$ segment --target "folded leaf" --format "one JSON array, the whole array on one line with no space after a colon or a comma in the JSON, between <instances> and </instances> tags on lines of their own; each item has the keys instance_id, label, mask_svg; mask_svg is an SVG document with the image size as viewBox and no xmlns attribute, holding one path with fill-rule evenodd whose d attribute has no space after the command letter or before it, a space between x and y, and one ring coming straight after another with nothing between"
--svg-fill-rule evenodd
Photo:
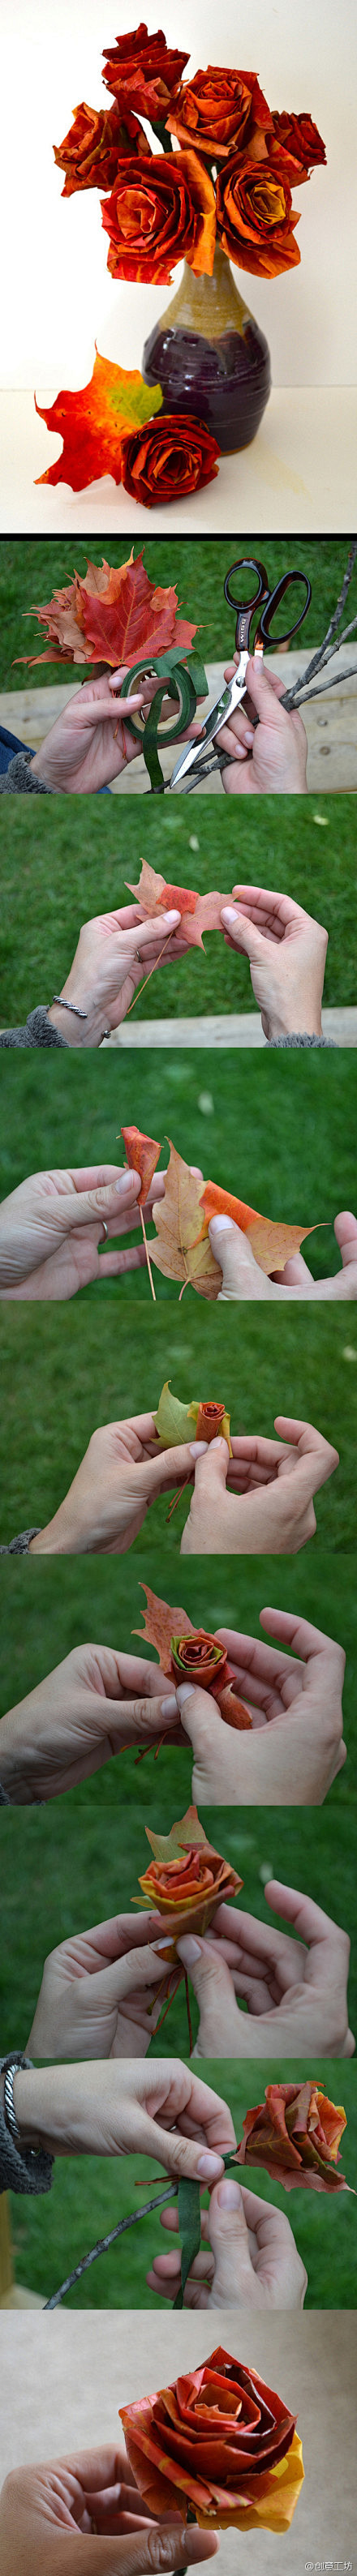
<instances>
[{"instance_id":1,"label":"folded leaf","mask_svg":"<svg viewBox=\"0 0 357 2576\"><path fill-rule=\"evenodd\" d=\"M222 1282L222 1273L214 1258L207 1233L202 1228L201 1186L169 1139L170 1155L163 1200L154 1204L152 1213L157 1232L158 1242L150 1245L152 1263L167 1277L181 1280L183 1287L190 1282L199 1294L209 1299L216 1299Z\"/></svg>"},{"instance_id":2,"label":"folded leaf","mask_svg":"<svg viewBox=\"0 0 357 2576\"><path fill-rule=\"evenodd\" d=\"M139 1197L135 1203L136 1208L144 1207L146 1201L151 1182L161 1151L161 1144L142 1133L135 1125L129 1128L122 1127L120 1132L123 1138L125 1146L128 1166L140 1174L142 1186Z\"/></svg>"},{"instance_id":3,"label":"folded leaf","mask_svg":"<svg viewBox=\"0 0 357 2576\"><path fill-rule=\"evenodd\" d=\"M171 1394L171 1381L166 1381L161 1393L157 1410L153 1417L156 1431L163 1447L186 1445L187 1441L196 1437L196 1425L199 1412L199 1403L193 1402L187 1405L183 1404Z\"/></svg>"},{"instance_id":4,"label":"folded leaf","mask_svg":"<svg viewBox=\"0 0 357 2576\"><path fill-rule=\"evenodd\" d=\"M176 1682L188 1680L213 1694L226 1723L240 1731L250 1729L252 1723L250 1711L238 1696L235 1687L234 1669L229 1662L221 1641L202 1628L194 1629L186 1613L180 1608L172 1607L155 1595L147 1585L143 1583L147 1605L144 1615L144 1628L134 1632L151 1642L158 1652L161 1669Z\"/></svg>"},{"instance_id":5,"label":"folded leaf","mask_svg":"<svg viewBox=\"0 0 357 2576\"><path fill-rule=\"evenodd\" d=\"M275 1271L283 1270L288 1259L298 1252L303 1241L312 1231L318 1230L316 1226L296 1226L264 1217L231 1194L209 1180L204 1186L201 1200L205 1213L205 1228L216 1213L224 1213L246 1234L258 1265L268 1277Z\"/></svg>"},{"instance_id":6,"label":"folded leaf","mask_svg":"<svg viewBox=\"0 0 357 2576\"><path fill-rule=\"evenodd\" d=\"M87 386L79 391L62 390L51 406L44 407L35 402L36 411L51 432L58 432L63 439L63 448L60 456L36 481L53 485L66 482L75 491L84 489L92 482L108 474L120 485L122 478L121 441L133 427L141 427L162 409L163 395L160 385L146 386L139 370L126 370L104 358L96 351L92 377Z\"/></svg>"},{"instance_id":7,"label":"folded leaf","mask_svg":"<svg viewBox=\"0 0 357 2576\"><path fill-rule=\"evenodd\" d=\"M207 892L203 897L192 889L170 884L150 866L145 859L141 864L141 875L138 885L132 885L127 880L128 888L140 904L141 909L148 917L159 918L160 911L172 908L178 909L181 916L180 937L184 937L187 945L203 948L202 931L221 927L222 904L230 898L219 891Z\"/></svg>"},{"instance_id":8,"label":"folded leaf","mask_svg":"<svg viewBox=\"0 0 357 2576\"><path fill-rule=\"evenodd\" d=\"M173 645L189 649L196 630L178 616L178 602L175 588L155 587L146 572L142 552L134 559L133 548L129 557L119 568L112 568L104 558L101 566L88 561L86 576L82 579L76 574L68 586L55 592L51 602L34 606L29 613L38 617L40 626L47 627L47 651L42 655L19 657L33 668L41 660L104 664L110 667L134 668L140 659L153 659Z\"/></svg>"}]
</instances>

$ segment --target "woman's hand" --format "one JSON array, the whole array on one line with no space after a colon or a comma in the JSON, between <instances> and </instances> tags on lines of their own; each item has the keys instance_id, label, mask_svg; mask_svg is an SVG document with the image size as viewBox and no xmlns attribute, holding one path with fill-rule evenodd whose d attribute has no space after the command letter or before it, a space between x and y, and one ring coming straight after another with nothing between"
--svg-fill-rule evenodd
<instances>
[{"instance_id":1,"label":"woman's hand","mask_svg":"<svg viewBox=\"0 0 357 2576\"><path fill-rule=\"evenodd\" d=\"M106 1426L95 1431L68 1493L52 1520L30 1543L30 1553L123 1553L129 1549L143 1524L150 1505L159 1494L168 1492L192 1474L197 1452L201 1455L201 1444L194 1443L161 1451L156 1448L154 1418L148 1414Z\"/></svg>"},{"instance_id":2,"label":"woman's hand","mask_svg":"<svg viewBox=\"0 0 357 2576\"><path fill-rule=\"evenodd\" d=\"M127 674L126 666L122 666L115 672L106 672L102 677L86 681L70 699L47 735L32 763L32 768L51 793L96 793L113 782L130 762L141 756L142 744L130 729L128 697L120 698L120 689ZM147 713L159 684L158 678L146 678L138 693L129 699L132 713L143 710Z\"/></svg>"},{"instance_id":3,"label":"woman's hand","mask_svg":"<svg viewBox=\"0 0 357 2576\"><path fill-rule=\"evenodd\" d=\"M347 1989L350 1945L346 1934L310 1898L273 1879L264 1887L265 1900L298 1934L297 1940L236 1908L221 1904L206 1939L188 1933L177 1941L177 1953L188 1970L200 2008L200 2022L195 2054L207 2057L306 2057L307 2062L319 2056L342 2057L353 2055L356 2042L348 2026ZM248 2008L243 2013L238 2007L243 2001Z\"/></svg>"},{"instance_id":4,"label":"woman's hand","mask_svg":"<svg viewBox=\"0 0 357 2576\"><path fill-rule=\"evenodd\" d=\"M82 926L72 966L62 986L62 999L86 1013L86 1020L78 1019L59 1002L49 1008L48 1017L71 1047L99 1046L104 1035L117 1028L125 1018L137 988L152 968L174 961L187 951L185 942L175 935L181 918L177 911L162 913L160 923L143 918L138 904L128 903L110 913L94 917Z\"/></svg>"},{"instance_id":5,"label":"woman's hand","mask_svg":"<svg viewBox=\"0 0 357 2576\"><path fill-rule=\"evenodd\" d=\"M249 959L252 987L261 1015L264 1035L272 1042L291 1034L322 1036L321 1010L328 935L324 928L289 896L251 885L239 885L234 888L235 904L222 907L222 923L228 945Z\"/></svg>"},{"instance_id":6,"label":"woman's hand","mask_svg":"<svg viewBox=\"0 0 357 2576\"><path fill-rule=\"evenodd\" d=\"M208 1230L213 1253L222 1271L222 1282L218 1302L231 1300L269 1302L326 1301L345 1302L357 1298L357 1219L349 1212L342 1212L335 1218L334 1231L342 1256L342 1268L337 1274L315 1281L301 1252L289 1257L283 1269L267 1277L256 1260L251 1242L231 1218L221 1213L211 1219Z\"/></svg>"},{"instance_id":7,"label":"woman's hand","mask_svg":"<svg viewBox=\"0 0 357 2576\"><path fill-rule=\"evenodd\" d=\"M138 2489L123 2444L116 2450L107 2446L14 2471L6 2480L0 2499L0 2531L2 2576L58 2576L63 2569L66 2576L78 2576L78 2543L80 2539L79 2564L83 2576L172 2576L183 2564L196 2565L215 2553L220 2543L215 2535L184 2525L174 2512L156 2523Z\"/></svg>"},{"instance_id":8,"label":"woman's hand","mask_svg":"<svg viewBox=\"0 0 357 2576\"><path fill-rule=\"evenodd\" d=\"M136 1204L140 1189L140 1175L126 1167L108 1166L40 1172L30 1175L0 1206L0 1300L53 1300L69 1298L94 1280L124 1274L145 1264L146 1256ZM102 1251L104 1222L109 1239L140 1230L140 1245L122 1250ZM146 1221L150 1220L152 1203L163 1195L165 1175L158 1174L150 1187L145 1208Z\"/></svg>"},{"instance_id":9,"label":"woman's hand","mask_svg":"<svg viewBox=\"0 0 357 2576\"><path fill-rule=\"evenodd\" d=\"M174 1688L154 1661L96 1644L86 1643L72 1651L30 1694L3 1717L0 1727L0 1778L12 1804L25 1804L58 1796L89 1777L127 1747L144 1750L169 1731L174 1743L184 1743Z\"/></svg>"},{"instance_id":10,"label":"woman's hand","mask_svg":"<svg viewBox=\"0 0 357 2576\"><path fill-rule=\"evenodd\" d=\"M201 2249L194 2261L186 2282L183 2305L192 2309L289 2310L303 2307L308 2276L298 2254L291 2226L285 2214L243 2186L232 2172L212 2188L209 2211L201 2211ZM181 2259L177 2245L170 2252L156 2256L146 2280L150 2289L173 2304L180 2285ZM171 2204L161 2212L160 2223L171 2236L178 2236L179 2225L177 2204Z\"/></svg>"},{"instance_id":11,"label":"woman's hand","mask_svg":"<svg viewBox=\"0 0 357 2576\"><path fill-rule=\"evenodd\" d=\"M46 1958L40 1991L26 2053L34 2058L97 2059L145 2056L169 1991L172 1971L165 1974L165 1966L153 1944L162 1942L163 1924L159 1914L141 1912L134 1916L119 1915L61 1943Z\"/></svg>"},{"instance_id":12,"label":"woman's hand","mask_svg":"<svg viewBox=\"0 0 357 2576\"><path fill-rule=\"evenodd\" d=\"M316 1527L313 1496L339 1464L338 1453L312 1425L276 1416L275 1429L283 1438L274 1442L250 1435L232 1438L233 1461L230 1467L227 1443L221 1438L212 1442L196 1464L193 1495L181 1542L181 1554L288 1554L298 1552L314 1534ZM227 1473L240 1487L239 1492L227 1490Z\"/></svg>"},{"instance_id":13,"label":"woman's hand","mask_svg":"<svg viewBox=\"0 0 357 2576\"><path fill-rule=\"evenodd\" d=\"M224 1628L216 1632L233 1668L235 1688L251 1709L252 1730L240 1732L226 1725L215 1698L202 1690L193 1692L187 1682L178 1691L183 1726L193 1747L192 1797L197 1805L320 1805L346 1759L343 1731L342 1694L345 1660L341 1646L297 1615L269 1607L260 1612L261 1623L275 1642L271 1645ZM283 1644L292 1651L283 1653Z\"/></svg>"},{"instance_id":14,"label":"woman's hand","mask_svg":"<svg viewBox=\"0 0 357 2576\"><path fill-rule=\"evenodd\" d=\"M228 765L222 770L222 783L227 793L307 793L307 739L304 725L298 712L289 713L280 703L284 693L284 683L268 669L259 656L250 656L247 668L247 689L246 704L235 709L217 738L219 750L226 752ZM232 679L240 657L237 653L233 662L225 671L225 681ZM254 730L254 718L259 720Z\"/></svg>"},{"instance_id":15,"label":"woman's hand","mask_svg":"<svg viewBox=\"0 0 357 2576\"><path fill-rule=\"evenodd\" d=\"M153 2061L129 2060L54 2066L16 2072L14 2083L14 2106L21 2137L31 2143L37 2137L52 2155L89 2154L111 2156L144 2154L156 2159L173 2180L186 2176L210 2185L222 2177L224 2154L236 2143L231 2111L216 2092L178 2059L162 2059Z\"/></svg>"}]
</instances>

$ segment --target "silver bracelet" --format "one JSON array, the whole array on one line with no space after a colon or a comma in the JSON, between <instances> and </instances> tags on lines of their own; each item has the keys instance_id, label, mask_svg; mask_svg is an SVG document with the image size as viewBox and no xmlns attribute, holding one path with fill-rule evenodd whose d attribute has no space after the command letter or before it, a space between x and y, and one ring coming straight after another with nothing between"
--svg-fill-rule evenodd
<instances>
[{"instance_id":1,"label":"silver bracelet","mask_svg":"<svg viewBox=\"0 0 357 2576\"><path fill-rule=\"evenodd\" d=\"M21 2151L24 2141L18 2125L14 2106L13 2093L14 2081L17 2073L21 2070L31 2069L32 2062L20 2052L16 2052L3 2061L4 2085L4 2111L5 2121L16 2149Z\"/></svg>"},{"instance_id":2,"label":"silver bracelet","mask_svg":"<svg viewBox=\"0 0 357 2576\"><path fill-rule=\"evenodd\" d=\"M71 1012L83 1021L87 1021L89 1015L77 1006L72 1005L61 996L53 996L51 1004L47 1006L48 1012L53 1006L57 1005Z\"/></svg>"}]
</instances>

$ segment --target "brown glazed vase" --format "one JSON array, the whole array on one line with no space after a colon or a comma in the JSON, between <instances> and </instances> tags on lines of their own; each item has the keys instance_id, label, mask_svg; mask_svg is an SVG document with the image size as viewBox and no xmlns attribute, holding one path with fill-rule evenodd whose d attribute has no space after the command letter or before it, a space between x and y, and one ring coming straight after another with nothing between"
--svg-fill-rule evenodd
<instances>
[{"instance_id":1,"label":"brown glazed vase","mask_svg":"<svg viewBox=\"0 0 357 2576\"><path fill-rule=\"evenodd\" d=\"M185 412L202 419L216 438L222 453L235 452L254 440L270 391L270 356L267 342L236 286L228 259L219 245L215 252L213 275L196 277L186 263L178 292L146 341L142 361L142 371L146 384L161 384L165 410Z\"/></svg>"}]
</instances>

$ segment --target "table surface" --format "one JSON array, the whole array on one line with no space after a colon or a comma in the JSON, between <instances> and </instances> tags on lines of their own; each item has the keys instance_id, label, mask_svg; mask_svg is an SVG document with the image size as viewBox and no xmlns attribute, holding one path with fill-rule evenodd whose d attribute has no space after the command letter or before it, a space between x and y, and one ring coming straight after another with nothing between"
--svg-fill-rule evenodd
<instances>
[{"instance_id":1,"label":"table surface","mask_svg":"<svg viewBox=\"0 0 357 2576\"><path fill-rule=\"evenodd\" d=\"M35 414L33 389L0 392L0 440L2 457L1 532L108 536L109 532L126 535L152 534L213 535L239 528L239 537L258 528L262 534L349 533L355 526L357 402L357 387L274 388L256 440L242 452L222 459L216 479L197 495L162 509L144 510L107 476L78 495L67 486L37 486L35 480L58 454L58 440ZM38 402L49 407L58 392L58 387L36 388Z\"/></svg>"}]
</instances>

